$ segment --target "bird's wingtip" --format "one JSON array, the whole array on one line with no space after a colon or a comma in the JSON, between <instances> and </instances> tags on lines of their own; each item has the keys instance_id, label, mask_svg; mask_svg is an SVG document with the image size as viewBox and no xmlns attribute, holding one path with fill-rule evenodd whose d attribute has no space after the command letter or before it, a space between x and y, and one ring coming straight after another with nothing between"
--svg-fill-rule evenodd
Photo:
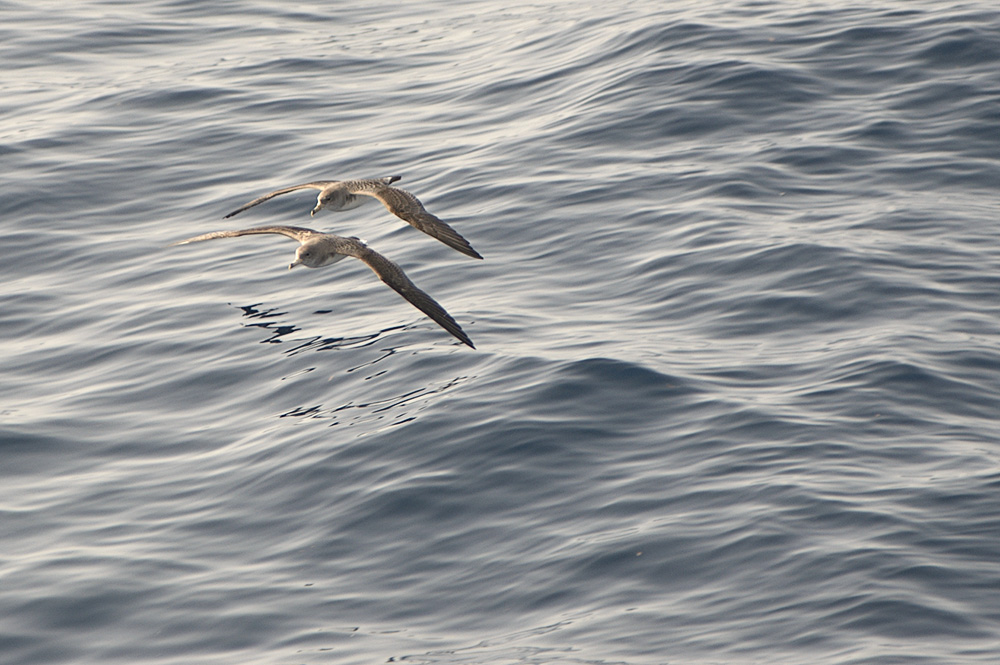
<instances>
[{"instance_id":1,"label":"bird's wingtip","mask_svg":"<svg viewBox=\"0 0 1000 665\"><path fill-rule=\"evenodd\" d=\"M459 341L473 349L477 349L476 348L470 337L456 324L456 331L449 330Z\"/></svg>"},{"instance_id":2,"label":"bird's wingtip","mask_svg":"<svg viewBox=\"0 0 1000 665\"><path fill-rule=\"evenodd\" d=\"M450 245L456 250L471 258L482 260L485 258L470 245L466 244L456 244L458 243Z\"/></svg>"}]
</instances>

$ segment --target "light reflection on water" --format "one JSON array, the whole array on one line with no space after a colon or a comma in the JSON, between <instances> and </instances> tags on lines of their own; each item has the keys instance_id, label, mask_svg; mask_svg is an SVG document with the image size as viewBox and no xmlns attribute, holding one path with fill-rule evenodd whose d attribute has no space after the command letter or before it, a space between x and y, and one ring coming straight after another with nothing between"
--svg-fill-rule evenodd
<instances>
[{"instance_id":1,"label":"light reflection on water","mask_svg":"<svg viewBox=\"0 0 1000 665\"><path fill-rule=\"evenodd\" d=\"M75 662L533 662L989 663L996 651L995 532L997 366L996 122L988 102L996 83L996 12L936 2L856 9L796 4L439 4L279 7L243 1L231 4L15 5L5 8L0 149L4 157L0 413L0 652L5 665ZM357 266L290 276L270 243L177 251L169 243L208 231L274 222L363 237L438 299L477 342L464 349ZM394 173L487 257L470 263L372 207L310 219L300 200L274 200L251 220L221 218L249 194L293 182Z\"/></svg>"}]
</instances>

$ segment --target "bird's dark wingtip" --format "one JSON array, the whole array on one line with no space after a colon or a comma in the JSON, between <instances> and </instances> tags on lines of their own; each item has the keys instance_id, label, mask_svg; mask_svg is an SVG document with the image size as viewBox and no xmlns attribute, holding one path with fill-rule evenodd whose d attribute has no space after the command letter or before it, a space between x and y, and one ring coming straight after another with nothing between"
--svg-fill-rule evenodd
<instances>
[{"instance_id":1,"label":"bird's dark wingtip","mask_svg":"<svg viewBox=\"0 0 1000 665\"><path fill-rule=\"evenodd\" d=\"M437 321L443 328L461 342L473 349L476 348L471 339L459 325L450 316L443 321Z\"/></svg>"},{"instance_id":2,"label":"bird's dark wingtip","mask_svg":"<svg viewBox=\"0 0 1000 665\"><path fill-rule=\"evenodd\" d=\"M466 242L445 242L451 247L469 257L482 260L484 257L477 252L471 245Z\"/></svg>"}]
</instances>

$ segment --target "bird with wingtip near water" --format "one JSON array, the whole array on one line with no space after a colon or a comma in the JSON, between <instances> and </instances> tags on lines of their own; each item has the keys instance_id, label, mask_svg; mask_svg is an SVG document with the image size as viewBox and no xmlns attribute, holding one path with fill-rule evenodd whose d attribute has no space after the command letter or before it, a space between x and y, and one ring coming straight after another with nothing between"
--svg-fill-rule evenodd
<instances>
[{"instance_id":1,"label":"bird with wingtip near water","mask_svg":"<svg viewBox=\"0 0 1000 665\"><path fill-rule=\"evenodd\" d=\"M469 347L475 348L473 342L449 313L434 299L415 285L397 264L371 248L359 238L338 236L300 227L272 225L238 230L212 232L183 240L173 244L180 245L220 238L228 238L258 234L278 234L297 240L300 244L296 251L295 260L289 265L289 269L301 265L312 268L317 268L332 264L348 256L361 260L386 284L444 329Z\"/></svg>"},{"instance_id":2,"label":"bird with wingtip near water","mask_svg":"<svg viewBox=\"0 0 1000 665\"><path fill-rule=\"evenodd\" d=\"M354 209L373 199L381 202L391 213L417 229L468 256L479 259L483 258L462 235L445 222L427 211L419 200L408 191L390 185L402 176L390 176L381 178L338 181L317 181L290 186L270 192L251 201L224 216L229 218L278 196L304 189L319 189L316 206L311 210L311 216L324 209L334 212Z\"/></svg>"}]
</instances>

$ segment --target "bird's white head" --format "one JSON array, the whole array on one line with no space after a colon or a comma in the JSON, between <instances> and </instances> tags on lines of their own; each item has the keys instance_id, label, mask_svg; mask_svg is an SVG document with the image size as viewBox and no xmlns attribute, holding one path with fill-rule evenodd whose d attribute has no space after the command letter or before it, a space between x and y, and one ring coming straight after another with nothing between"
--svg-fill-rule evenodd
<instances>
[{"instance_id":1,"label":"bird's white head","mask_svg":"<svg viewBox=\"0 0 1000 665\"><path fill-rule=\"evenodd\" d=\"M344 205L346 192L337 183L333 186L328 186L319 193L317 197L317 202L315 206L311 211L311 216L315 216L319 212L325 208L335 211L342 209Z\"/></svg>"}]
</instances>

